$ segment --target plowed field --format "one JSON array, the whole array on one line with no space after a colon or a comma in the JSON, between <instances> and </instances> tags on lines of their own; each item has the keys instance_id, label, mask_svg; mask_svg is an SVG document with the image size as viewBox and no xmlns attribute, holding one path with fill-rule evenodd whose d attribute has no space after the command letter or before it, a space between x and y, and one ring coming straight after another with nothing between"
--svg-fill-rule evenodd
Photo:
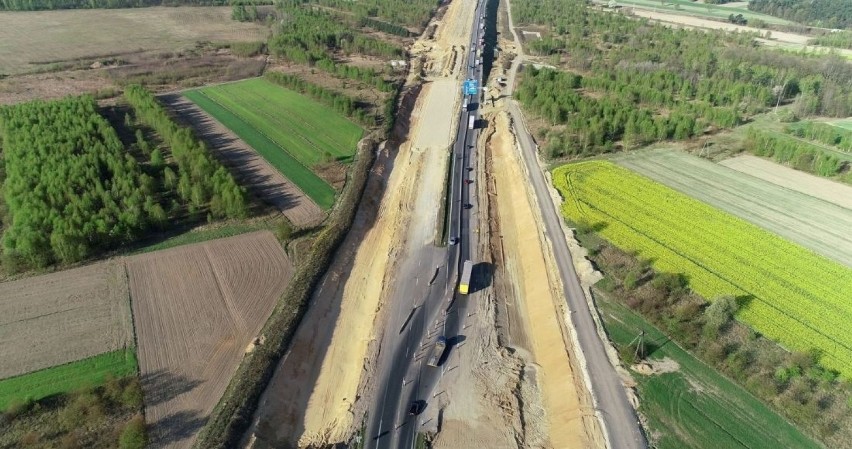
<instances>
[{"instance_id":1,"label":"plowed field","mask_svg":"<svg viewBox=\"0 0 852 449\"><path fill-rule=\"evenodd\" d=\"M74 269L0 284L0 379L79 360L131 345L132 336L126 281L123 263L107 262Z\"/></svg>"},{"instance_id":2,"label":"plowed field","mask_svg":"<svg viewBox=\"0 0 852 449\"><path fill-rule=\"evenodd\" d=\"M292 265L271 232L258 232L215 241L135 256L126 261L138 343L138 353L152 448L183 448L191 446L198 431L221 396L249 344L258 334L292 275Z\"/></svg>"}]
</instances>

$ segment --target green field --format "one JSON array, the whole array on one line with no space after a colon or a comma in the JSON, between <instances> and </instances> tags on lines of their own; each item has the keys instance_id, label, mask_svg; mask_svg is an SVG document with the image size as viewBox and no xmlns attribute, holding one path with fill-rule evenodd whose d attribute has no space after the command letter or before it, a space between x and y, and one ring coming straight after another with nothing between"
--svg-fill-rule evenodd
<instances>
[{"instance_id":1,"label":"green field","mask_svg":"<svg viewBox=\"0 0 852 449\"><path fill-rule=\"evenodd\" d=\"M789 24L794 23L787 20L765 14L753 12L744 7L739 7L716 5L709 5L697 3L689 0L667 0L663 2L652 0L616 0L616 3L621 6L634 6L638 8L661 12L694 16L720 20L727 20L730 14L741 14L749 21L757 19L772 24Z\"/></svg>"},{"instance_id":2,"label":"green field","mask_svg":"<svg viewBox=\"0 0 852 449\"><path fill-rule=\"evenodd\" d=\"M852 118L845 118L847 119L838 120L830 122L829 123L834 126L835 126L848 130L852 131Z\"/></svg>"},{"instance_id":3,"label":"green field","mask_svg":"<svg viewBox=\"0 0 852 449\"><path fill-rule=\"evenodd\" d=\"M563 215L575 222L585 222L599 230L600 235L626 251L635 251L640 258L650 260L658 271L685 274L692 290L710 300L723 295L734 295L741 304L737 317L768 337L778 341L787 348L801 350L818 349L822 355L820 360L826 367L837 370L846 378L852 377L852 302L852 270L803 248L747 222L609 162L589 161L557 167L553 172L554 183L564 198Z\"/></svg>"},{"instance_id":4,"label":"green field","mask_svg":"<svg viewBox=\"0 0 852 449\"><path fill-rule=\"evenodd\" d=\"M328 209L334 204L335 192L331 186L313 172L310 168L330 159L345 162L350 162L364 130L330 109L302 95L275 85L263 79L252 79L236 83L227 84L186 92L185 96L202 108L248 143L272 165L294 183L323 209Z\"/></svg>"},{"instance_id":5,"label":"green field","mask_svg":"<svg viewBox=\"0 0 852 449\"><path fill-rule=\"evenodd\" d=\"M108 376L119 378L137 373L137 361L134 349L124 349L103 354L78 361L6 379L0 381L0 411L17 401L38 400L53 395L102 384Z\"/></svg>"},{"instance_id":6,"label":"green field","mask_svg":"<svg viewBox=\"0 0 852 449\"><path fill-rule=\"evenodd\" d=\"M608 336L619 346L629 345L643 329L647 341L657 348L650 355L651 360L667 358L679 364L677 371L652 375L633 374L637 382L640 405L639 411L647 418L649 432L656 440L655 448L662 449L710 448L732 448L769 449L792 448L804 449L821 447L759 400L666 338L659 330L625 307L598 295L596 299Z\"/></svg>"}]
</instances>

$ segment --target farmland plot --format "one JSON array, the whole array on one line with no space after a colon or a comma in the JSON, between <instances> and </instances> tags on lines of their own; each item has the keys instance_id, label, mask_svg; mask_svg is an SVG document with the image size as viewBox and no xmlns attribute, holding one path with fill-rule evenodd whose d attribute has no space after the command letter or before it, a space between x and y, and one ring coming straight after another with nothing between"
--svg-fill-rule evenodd
<instances>
[{"instance_id":1,"label":"farmland plot","mask_svg":"<svg viewBox=\"0 0 852 449\"><path fill-rule=\"evenodd\" d=\"M362 133L359 127L327 107L295 92L282 88L262 79L253 79L242 82L227 84L185 92L186 96L249 144L271 164L292 181L321 207L328 209L333 205L335 193L331 186L315 174L311 169L321 163L336 160L346 162L353 156Z\"/></svg>"},{"instance_id":2,"label":"farmland plot","mask_svg":"<svg viewBox=\"0 0 852 449\"><path fill-rule=\"evenodd\" d=\"M128 259L127 264L134 315L138 339L138 355L152 448L183 448L191 446L200 428L226 388L247 347L258 334L292 275L292 266L275 237L269 232L258 232L220 240L135 256Z\"/></svg>"},{"instance_id":3,"label":"farmland plot","mask_svg":"<svg viewBox=\"0 0 852 449\"><path fill-rule=\"evenodd\" d=\"M123 263L111 261L15 281L0 283L0 379L75 361L131 346L133 341L126 276Z\"/></svg>"},{"instance_id":4,"label":"farmland plot","mask_svg":"<svg viewBox=\"0 0 852 449\"><path fill-rule=\"evenodd\" d=\"M617 163L676 190L723 210L852 268L852 209L810 195L804 192L788 189L738 171L680 152L664 150L632 153L617 159Z\"/></svg>"},{"instance_id":5,"label":"farmland plot","mask_svg":"<svg viewBox=\"0 0 852 449\"><path fill-rule=\"evenodd\" d=\"M790 168L756 156L746 154L721 161L721 165L788 189L830 202L847 209L852 210L852 186L846 185Z\"/></svg>"},{"instance_id":6,"label":"farmland plot","mask_svg":"<svg viewBox=\"0 0 852 449\"><path fill-rule=\"evenodd\" d=\"M826 367L837 370L846 378L852 377L852 302L852 270L746 222L649 179L607 162L594 161L567 165L553 170L554 183L564 197L563 214L576 222L585 222L597 227L601 235L622 249L637 252L639 257L650 260L657 271L683 274L695 292L709 299L724 295L736 296L741 306L737 316L761 333L791 349L802 350L816 349L821 352L821 361Z\"/></svg>"},{"instance_id":7,"label":"farmland plot","mask_svg":"<svg viewBox=\"0 0 852 449\"><path fill-rule=\"evenodd\" d=\"M136 52L143 50L167 50L171 51L194 46L199 41L255 41L264 40L267 34L266 27L258 24L237 22L230 19L232 8L225 7L166 7L11 12L0 12L0 74L16 74L31 71L54 61L65 61L81 58L95 60L123 53Z\"/></svg>"}]
</instances>

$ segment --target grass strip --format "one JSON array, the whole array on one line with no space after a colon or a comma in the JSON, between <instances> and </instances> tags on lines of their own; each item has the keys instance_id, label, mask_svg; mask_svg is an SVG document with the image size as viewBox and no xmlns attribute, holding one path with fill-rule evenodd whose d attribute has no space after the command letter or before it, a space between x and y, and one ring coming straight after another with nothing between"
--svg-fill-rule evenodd
<instances>
[{"instance_id":1,"label":"grass strip","mask_svg":"<svg viewBox=\"0 0 852 449\"><path fill-rule=\"evenodd\" d=\"M650 375L634 374L640 398L640 411L647 420L650 434L658 439L653 447L669 449L716 447L762 449L793 448L819 448L820 446L752 395L696 358L669 339L661 331L627 308L596 291L595 299L601 313L606 331L613 342L620 347L628 346L644 330L646 343L651 352L649 357L652 361L667 358L677 363L678 369L673 372Z\"/></svg>"},{"instance_id":2,"label":"grass strip","mask_svg":"<svg viewBox=\"0 0 852 449\"><path fill-rule=\"evenodd\" d=\"M231 130L258 152L262 157L280 172L294 183L309 197L325 210L331 209L335 200L335 193L334 189L272 140L261 133L242 118L223 107L198 90L184 92L185 96Z\"/></svg>"},{"instance_id":3,"label":"grass strip","mask_svg":"<svg viewBox=\"0 0 852 449\"><path fill-rule=\"evenodd\" d=\"M0 410L4 410L14 402L36 401L54 395L103 384L108 376L119 378L137 373L138 367L135 349L127 348L102 354L78 361L41 370L0 381Z\"/></svg>"}]
</instances>

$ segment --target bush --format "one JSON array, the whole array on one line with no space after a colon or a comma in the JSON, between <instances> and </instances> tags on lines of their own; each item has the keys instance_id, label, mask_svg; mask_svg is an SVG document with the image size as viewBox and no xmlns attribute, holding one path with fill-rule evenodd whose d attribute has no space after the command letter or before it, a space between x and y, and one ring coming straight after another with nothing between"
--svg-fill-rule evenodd
<instances>
[{"instance_id":1,"label":"bush","mask_svg":"<svg viewBox=\"0 0 852 449\"><path fill-rule=\"evenodd\" d=\"M119 439L119 449L144 449L148 443L145 428L144 418L140 415L136 415L126 424Z\"/></svg>"}]
</instances>

